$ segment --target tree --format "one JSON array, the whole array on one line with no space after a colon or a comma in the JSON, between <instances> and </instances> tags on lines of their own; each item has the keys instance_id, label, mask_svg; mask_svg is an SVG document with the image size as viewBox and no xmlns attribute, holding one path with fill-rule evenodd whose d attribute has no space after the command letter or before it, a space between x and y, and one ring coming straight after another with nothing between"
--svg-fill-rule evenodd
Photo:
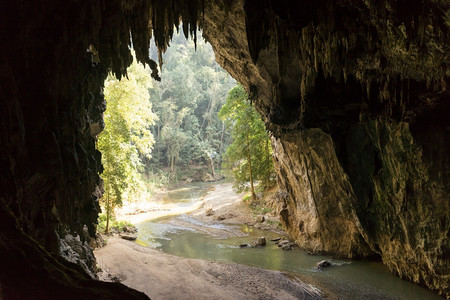
<instances>
[{"instance_id":1,"label":"tree","mask_svg":"<svg viewBox=\"0 0 450 300\"><path fill-rule=\"evenodd\" d=\"M254 181L261 181L263 186L268 186L273 172L273 164L269 136L259 115L249 101L246 93L242 86L239 85L230 90L225 104L222 108L219 113L220 118L224 120L231 132L232 143L228 147L225 154L226 165L232 170L235 178L235 188L242 190L247 182L250 182L250 188L253 200L257 200L254 185Z\"/></svg>"},{"instance_id":2,"label":"tree","mask_svg":"<svg viewBox=\"0 0 450 300\"><path fill-rule=\"evenodd\" d=\"M141 164L141 158L150 156L154 141L150 128L157 118L152 111L148 90L151 86L152 80L148 71L134 60L133 64L127 69L128 75L119 81L111 74L106 78L104 91L107 104L107 108L104 114L105 128L98 138L98 148L102 153L102 162L104 167L103 176L105 193L102 199L102 203L106 211L106 233L109 229L109 221L116 205L121 205L124 193L131 195L138 192L141 185L139 169Z\"/></svg>"},{"instance_id":3,"label":"tree","mask_svg":"<svg viewBox=\"0 0 450 300\"><path fill-rule=\"evenodd\" d=\"M174 174L175 172L175 164L179 157L180 152L182 147L186 141L187 137L186 135L180 127L185 117L189 111L189 108L184 108L180 111L176 111L176 105L169 103L165 103L167 104L166 108L163 112L162 122L164 124L161 130L161 140L162 144L166 147L167 151L166 152L168 161L169 161L171 173Z\"/></svg>"},{"instance_id":4,"label":"tree","mask_svg":"<svg viewBox=\"0 0 450 300\"><path fill-rule=\"evenodd\" d=\"M153 109L159 118L153 130L156 141L152 160L147 162L148 171L156 167L159 169L167 167L172 176L176 175L177 165L183 166L204 164L208 166L210 172L214 177L215 167L220 166L222 155L230 140L223 123L218 116L219 109L224 103L228 92L235 82L231 77L215 63L213 48L201 39L201 33L198 31L197 51L192 41L186 40L182 33L174 35L171 44L164 56L164 62L162 70L162 79L160 83L155 82L150 90Z\"/></svg>"}]
</instances>

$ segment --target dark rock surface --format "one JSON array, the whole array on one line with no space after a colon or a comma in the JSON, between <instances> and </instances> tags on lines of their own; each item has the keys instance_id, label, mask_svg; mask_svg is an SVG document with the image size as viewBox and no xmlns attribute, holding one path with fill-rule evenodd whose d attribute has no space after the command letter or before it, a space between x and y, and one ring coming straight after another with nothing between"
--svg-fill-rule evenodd
<instances>
[{"instance_id":1,"label":"dark rock surface","mask_svg":"<svg viewBox=\"0 0 450 300\"><path fill-rule=\"evenodd\" d=\"M203 35L212 45L219 63L242 83L273 136L274 157L280 188L281 219L290 236L304 249L346 257L379 256L390 269L401 277L449 295L449 249L450 141L449 8L446 0L402 1L330 1L229 0L139 1L52 1L7 1L0 4L0 170L0 220L8 223L0 229L1 287L5 298L19 291L25 300L33 293L49 293L49 298L63 298L61 292L77 299L106 298L132 299L142 297L121 285L110 286L91 280L81 268L56 258L62 248L59 238L68 235L79 237L82 244L87 240L83 228L88 228L88 238L94 237L101 192L101 155L95 148L95 137L103 128L102 113L106 109L101 87L109 69L121 78L132 59L129 49L132 40L137 59L151 65L153 78L159 78L156 63L148 58L149 39L154 36L161 51L165 49L181 15L185 34L194 33L198 23L204 30ZM92 261L85 266L93 271Z\"/></svg>"},{"instance_id":2,"label":"dark rock surface","mask_svg":"<svg viewBox=\"0 0 450 300\"><path fill-rule=\"evenodd\" d=\"M297 245L297 244L288 240L283 240L279 239L281 240L275 241L275 243L276 245L283 250L286 251L294 249Z\"/></svg>"},{"instance_id":3,"label":"dark rock surface","mask_svg":"<svg viewBox=\"0 0 450 300\"><path fill-rule=\"evenodd\" d=\"M143 293L136 291L118 283L111 283L94 280L79 266L66 260L60 256L47 251L26 233L20 227L15 218L11 213L0 207L0 268L1 298L6 300L11 299L103 299L149 299Z\"/></svg>"},{"instance_id":4,"label":"dark rock surface","mask_svg":"<svg viewBox=\"0 0 450 300\"><path fill-rule=\"evenodd\" d=\"M331 263L330 262L326 260L323 260L321 261L316 264L316 268L319 270L322 270L323 268L331 266Z\"/></svg>"},{"instance_id":5,"label":"dark rock surface","mask_svg":"<svg viewBox=\"0 0 450 300\"><path fill-rule=\"evenodd\" d=\"M65 234L64 238L61 238L59 242L60 246L59 252L62 257L71 262L81 266L86 273L92 278L96 279L96 276L94 272L92 272L90 266L95 266L96 262L95 258L92 252L92 248L87 241L82 242L79 236L74 236L70 234Z\"/></svg>"},{"instance_id":6,"label":"dark rock surface","mask_svg":"<svg viewBox=\"0 0 450 300\"><path fill-rule=\"evenodd\" d=\"M279 196L281 221L292 239L312 253L326 253L347 258L380 257L390 270L401 277L426 286L448 296L449 292L448 262L449 250L449 169L450 130L449 53L450 36L448 22L444 16L449 8L445 1L415 1L409 4L391 1L367 2L361 1L281 2L267 1L237 1L223 10L219 0L208 6L214 13L205 15L204 37L213 45L218 62L243 84L272 134L276 170L280 187L286 193Z\"/></svg>"},{"instance_id":7,"label":"dark rock surface","mask_svg":"<svg viewBox=\"0 0 450 300\"><path fill-rule=\"evenodd\" d=\"M264 237L259 237L258 240L253 242L254 246L257 247L262 247L266 246L266 238Z\"/></svg>"}]
</instances>

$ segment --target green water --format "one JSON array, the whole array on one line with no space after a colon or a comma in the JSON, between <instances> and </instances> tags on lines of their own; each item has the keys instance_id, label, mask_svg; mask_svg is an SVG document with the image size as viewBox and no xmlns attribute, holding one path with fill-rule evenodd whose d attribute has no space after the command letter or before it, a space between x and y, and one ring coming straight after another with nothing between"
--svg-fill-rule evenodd
<instances>
[{"instance_id":1,"label":"green water","mask_svg":"<svg viewBox=\"0 0 450 300\"><path fill-rule=\"evenodd\" d=\"M137 224L139 244L159 249L167 253L183 257L202 259L212 261L230 262L248 265L267 269L287 272L332 293L342 299L405 299L409 300L420 299L444 299L425 289L401 279L391 274L381 262L345 261L323 256L312 256L301 250L283 251L269 240L279 236L272 232L258 230L245 226L233 228L222 224L205 224L184 215ZM229 229L236 232L235 236L226 238L220 238L196 231L192 229L176 225L178 219L187 224L191 223L205 228L224 229ZM261 236L266 236L268 246L259 248L239 248L238 245L256 240ZM315 270L315 264L324 259L331 260L332 266L321 271Z\"/></svg>"}]
</instances>

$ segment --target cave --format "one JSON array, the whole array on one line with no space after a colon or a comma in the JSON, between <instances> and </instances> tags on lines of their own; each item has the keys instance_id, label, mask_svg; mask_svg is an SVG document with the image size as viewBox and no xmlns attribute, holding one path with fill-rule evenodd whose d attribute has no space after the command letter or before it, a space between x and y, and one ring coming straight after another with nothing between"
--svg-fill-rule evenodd
<instances>
[{"instance_id":1,"label":"cave","mask_svg":"<svg viewBox=\"0 0 450 300\"><path fill-rule=\"evenodd\" d=\"M271 134L278 183L280 187L281 220L290 237L308 251L348 258L380 257L385 265L398 276L449 297L449 256L450 96L450 6L447 0L322 0L312 1L236 0L52 1L4 1L0 6L1 39L0 58L0 203L0 299L146 299L145 295L118 283L100 282L92 278L92 254L87 245L82 247L84 266L65 260L60 253L67 250L64 236L69 235L84 245L95 233L101 193L101 155L95 147L95 137L103 128L102 113L106 107L102 91L104 80L110 70L120 79L133 59L129 50L132 45L138 59L152 68L152 77L158 80L160 63L150 59L148 53L150 38L154 38L161 54L168 47L176 25L195 40L196 29L201 27L205 39L213 46L217 62L244 86Z\"/></svg>"}]
</instances>

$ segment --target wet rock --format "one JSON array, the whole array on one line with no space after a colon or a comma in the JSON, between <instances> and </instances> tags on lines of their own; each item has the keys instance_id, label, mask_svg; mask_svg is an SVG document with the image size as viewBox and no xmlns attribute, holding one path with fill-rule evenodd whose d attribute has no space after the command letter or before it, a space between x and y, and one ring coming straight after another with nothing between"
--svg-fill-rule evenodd
<instances>
[{"instance_id":1,"label":"wet rock","mask_svg":"<svg viewBox=\"0 0 450 300\"><path fill-rule=\"evenodd\" d=\"M292 246L288 244L284 244L286 245L282 245L281 248L282 250L287 251L292 249Z\"/></svg>"},{"instance_id":2,"label":"wet rock","mask_svg":"<svg viewBox=\"0 0 450 300\"><path fill-rule=\"evenodd\" d=\"M323 268L331 266L331 263L330 262L326 260L323 260L321 261L316 264L316 268L319 270L322 270Z\"/></svg>"},{"instance_id":3,"label":"wet rock","mask_svg":"<svg viewBox=\"0 0 450 300\"><path fill-rule=\"evenodd\" d=\"M271 239L270 241L276 242L281 240L281 237L276 237L278 238Z\"/></svg>"},{"instance_id":4,"label":"wet rock","mask_svg":"<svg viewBox=\"0 0 450 300\"><path fill-rule=\"evenodd\" d=\"M252 241L251 243L253 248L254 247L262 247L266 246L266 238L264 237L259 237L257 241Z\"/></svg>"},{"instance_id":5,"label":"wet rock","mask_svg":"<svg viewBox=\"0 0 450 300\"><path fill-rule=\"evenodd\" d=\"M265 237L262 237L258 238L258 240L256 244L258 246L266 246L266 239Z\"/></svg>"},{"instance_id":6,"label":"wet rock","mask_svg":"<svg viewBox=\"0 0 450 300\"><path fill-rule=\"evenodd\" d=\"M286 251L290 250L296 247L296 243L291 242L288 240L280 240L274 243L283 250Z\"/></svg>"},{"instance_id":7,"label":"wet rock","mask_svg":"<svg viewBox=\"0 0 450 300\"><path fill-rule=\"evenodd\" d=\"M239 247L242 248L248 247L251 245L244 243L242 244L240 244Z\"/></svg>"},{"instance_id":8,"label":"wet rock","mask_svg":"<svg viewBox=\"0 0 450 300\"><path fill-rule=\"evenodd\" d=\"M119 235L121 236L120 237L123 239L133 241L137 239L137 235L133 234L128 234L124 233Z\"/></svg>"}]
</instances>

